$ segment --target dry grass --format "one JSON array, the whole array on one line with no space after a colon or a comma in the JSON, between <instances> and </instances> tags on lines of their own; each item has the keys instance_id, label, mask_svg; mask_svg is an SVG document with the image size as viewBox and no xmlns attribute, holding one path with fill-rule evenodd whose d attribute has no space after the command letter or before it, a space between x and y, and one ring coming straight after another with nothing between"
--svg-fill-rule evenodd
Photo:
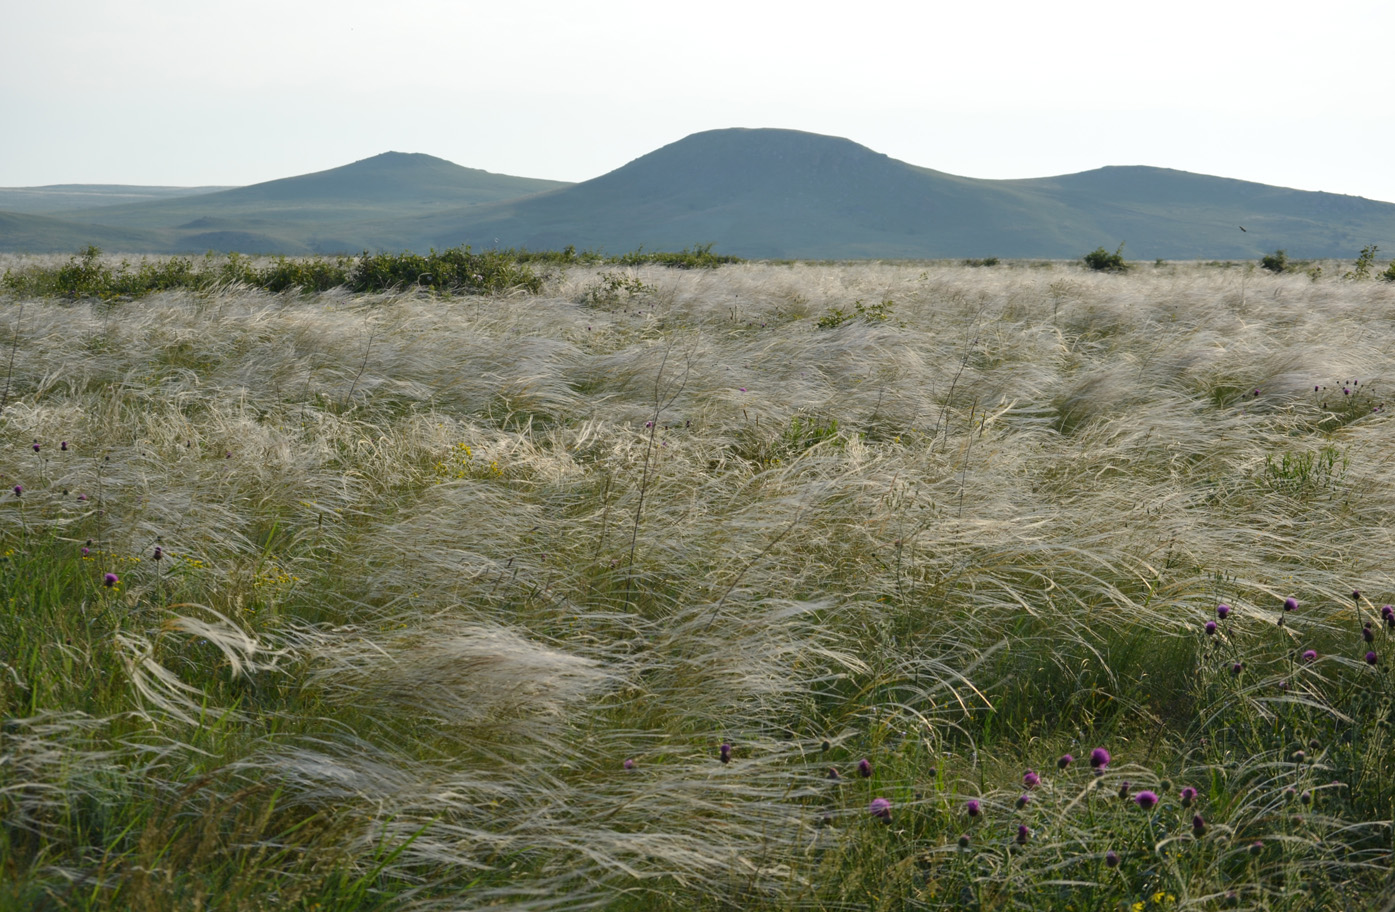
<instances>
[{"instance_id":1,"label":"dry grass","mask_svg":"<svg viewBox=\"0 0 1395 912\"><path fill-rule=\"evenodd\" d=\"M13 359L0 450L5 489L0 535L40 589L9 583L26 605L62 595L49 631L5 629L3 794L10 837L10 873L70 906L64 877L116 903L180 895L175 884L92 860L98 846L148 862L149 846L83 822L121 802L200 798L231 835L201 836L186 863L208 867L232 844L252 883L251 849L281 843L273 828L315 819L313 846L274 856L293 883L331 883L315 853L368 878L360 889L319 887L346 907L373 905L904 907L910 903L1013 908L1058 879L1094 883L1099 902L1145 895L1141 861L1123 884L1098 865L1105 846L1125 842L1117 815L1080 819L1088 777L1060 781L1060 803L1041 802L1032 854L966 858L955 849L963 797L979 796L1007 819L1022 769L1107 741L1135 784L1221 776L1211 807L1236 842L1167 876L1180 905L1206 909L1232 887L1256 907L1287 908L1283 884L1327 879L1324 908L1350 883L1371 891L1388 861L1388 785L1354 783L1323 824L1312 814L1282 860L1250 861L1244 847L1279 826L1272 804L1286 783L1354 769L1293 770L1284 743L1333 736L1336 716L1301 706L1338 707L1364 671L1359 630L1393 589L1395 489L1384 400L1395 330L1393 287L1182 265L1114 277L1056 268L750 264L709 271L629 270L644 291L588 297L604 269L554 274L544 295L502 298L174 293L121 303L6 302L0 310L0 349ZM34 682L76 665L113 677L90 701ZM1220 600L1236 606L1223 655L1198 631ZM234 819L226 801L250 785L268 790L266 815ZM890 317L819 328L819 318L886 300ZM873 757L875 778L834 787L824 774ZM1324 654L1311 680L1298 677L1284 643ZM1284 718L1267 760L1241 739ZM893 828L867 822L873 793L894 799ZM1280 629L1272 624L1289 594L1305 606ZM1240 654L1248 664L1242 688L1225 671ZM1326 835L1351 848L1341 859L1320 847Z\"/></svg>"}]
</instances>

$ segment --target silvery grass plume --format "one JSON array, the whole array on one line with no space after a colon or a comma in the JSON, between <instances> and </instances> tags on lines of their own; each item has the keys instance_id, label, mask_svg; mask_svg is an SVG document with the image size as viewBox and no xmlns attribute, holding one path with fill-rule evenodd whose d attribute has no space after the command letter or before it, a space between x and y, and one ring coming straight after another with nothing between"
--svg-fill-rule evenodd
<instances>
[{"instance_id":1,"label":"silvery grass plume","mask_svg":"<svg viewBox=\"0 0 1395 912\"><path fill-rule=\"evenodd\" d=\"M1389 862L1371 827L1285 751L1215 747L1225 737L1293 724L1361 723L1357 710L1330 705L1356 672L1377 713L1388 653L1367 667L1361 620L1380 620L1352 591L1387 587L1395 503L1378 392L1364 411L1346 404L1390 374L1386 289L1183 265L1116 278L1057 268L967 269L941 264L743 265L715 271L629 270L642 290L603 305L586 303L606 268L570 268L529 299L437 298L422 293L271 295L235 288L116 302L28 301L15 333L14 389L0 443L1 488L0 529L20 581L75 596L5 636L6 694L58 693L62 678L100 670L102 700L81 714L11 699L0 792L25 826L56 839L84 795L101 808L167 802L162 822L237 803L315 823L288 835L232 825L222 855L276 843L284 890L310 888L315 856L400 885L402 905L569 907L706 895L738 907L860 904L867 883L898 901L961 868L966 886L1032 893L1043 878L1097 883L1132 870L1135 836L1175 811L1176 798L1136 747L1146 732L1201 787L1192 751L1209 751L1223 792L1198 797L1206 841L1194 840L1190 808L1178 831L1215 861L1280 874L1278 857L1248 855L1251 842L1292 846L1302 876ZM959 864L990 837L959 832L970 797L1012 843L996 868ZM1050 774L1055 756L1088 756L1093 730L1129 735L1098 784L1084 761ZM169 864L133 853L125 872L83 873L84 845L60 863L81 884L111 884ZM1149 811L1113 796L1124 778L1161 798ZM1317 809L1279 816L1287 787L1311 793ZM1235 607L1210 638L1199 632L1221 599ZM1019 808L1023 768L1049 770ZM1324 657L1295 671L1292 657L1311 647ZM1362 782L1381 781L1377 750ZM1277 626L1284 597L1303 602ZM257 787L276 799L232 799Z\"/></svg>"}]
</instances>

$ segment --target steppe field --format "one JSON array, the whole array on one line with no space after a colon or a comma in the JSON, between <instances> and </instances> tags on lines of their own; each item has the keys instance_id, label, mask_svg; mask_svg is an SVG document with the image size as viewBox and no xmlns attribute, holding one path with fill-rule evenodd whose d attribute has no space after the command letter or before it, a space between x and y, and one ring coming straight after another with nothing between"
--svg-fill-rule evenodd
<instances>
[{"instance_id":1,"label":"steppe field","mask_svg":"<svg viewBox=\"0 0 1395 912\"><path fill-rule=\"evenodd\" d=\"M541 290L272 293L236 282L116 300L0 293L0 908L70 910L1132 910L1391 910L1395 776L1395 466L1395 283L1263 272L1256 264L1144 264L1117 275L1057 264L735 264L713 269L580 265L540 269ZM15 274L62 261L3 257Z\"/></svg>"}]
</instances>

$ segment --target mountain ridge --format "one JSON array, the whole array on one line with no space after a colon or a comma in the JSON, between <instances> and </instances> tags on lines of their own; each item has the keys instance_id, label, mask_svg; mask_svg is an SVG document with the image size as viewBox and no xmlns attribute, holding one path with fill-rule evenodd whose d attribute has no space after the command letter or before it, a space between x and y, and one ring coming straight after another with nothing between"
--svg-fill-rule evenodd
<instances>
[{"instance_id":1,"label":"mountain ridge","mask_svg":"<svg viewBox=\"0 0 1395 912\"><path fill-rule=\"evenodd\" d=\"M1053 177L1000 180L963 177L894 159L845 138L771 128L731 128L694 133L637 158L601 176L575 184L493 174L420 153L388 152L332 169L217 192L63 213L63 221L91 220L92 228L146 231L166 246L158 252L198 252L225 244L261 245L241 252L322 253L439 248L458 246L605 249L673 249L711 243L720 252L755 258L1073 258L1090 249L1125 242L1132 258L1251 258L1282 247L1295 257L1350 256L1369 243L1395 250L1395 204L1142 165L1112 166ZM8 229L0 226L0 249L14 249ZM81 246L81 229L74 229L65 250ZM58 227L47 224L43 236L59 239Z\"/></svg>"}]
</instances>

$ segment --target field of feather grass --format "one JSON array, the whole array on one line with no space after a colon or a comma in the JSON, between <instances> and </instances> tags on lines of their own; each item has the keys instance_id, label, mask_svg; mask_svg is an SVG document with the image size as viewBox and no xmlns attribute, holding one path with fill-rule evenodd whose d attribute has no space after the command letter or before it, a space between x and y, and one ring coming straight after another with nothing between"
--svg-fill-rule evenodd
<instances>
[{"instance_id":1,"label":"field of feather grass","mask_svg":"<svg viewBox=\"0 0 1395 912\"><path fill-rule=\"evenodd\" d=\"M541 294L271 294L235 286L113 302L0 298L0 598L0 909L719 909L1390 910L1395 810L1395 625L1380 609L1395 598L1395 451L1384 406L1395 350L1395 287L1182 264L1104 276L1073 265L740 265L708 271L575 267L550 273Z\"/></svg>"}]
</instances>

